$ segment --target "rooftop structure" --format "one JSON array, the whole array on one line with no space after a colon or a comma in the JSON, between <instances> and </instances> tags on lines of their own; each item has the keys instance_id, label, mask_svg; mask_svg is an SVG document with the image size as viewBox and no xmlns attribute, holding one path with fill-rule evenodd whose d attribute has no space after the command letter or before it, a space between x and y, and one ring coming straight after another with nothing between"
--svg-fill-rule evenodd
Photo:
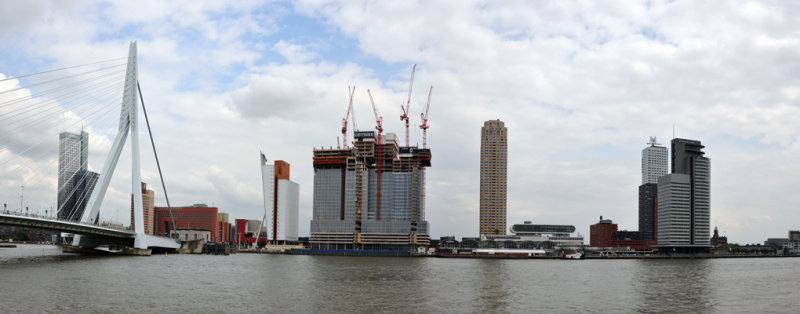
<instances>
[{"instance_id":1,"label":"rooftop structure","mask_svg":"<svg viewBox=\"0 0 800 314\"><path fill-rule=\"evenodd\" d=\"M529 221L527 221L523 224L514 224L510 229L511 232L518 235L529 235L552 234L570 234L576 231L575 226L569 225L553 225L537 224L533 224Z\"/></svg>"},{"instance_id":2,"label":"rooftop structure","mask_svg":"<svg viewBox=\"0 0 800 314\"><path fill-rule=\"evenodd\" d=\"M582 235L572 236L571 234L576 230L574 226L568 225L533 224L529 221L526 221L522 224L515 224L509 229L513 235L482 235L480 240L501 241L511 241L532 243L533 247L542 248L582 248L584 245L584 239Z\"/></svg>"}]
</instances>

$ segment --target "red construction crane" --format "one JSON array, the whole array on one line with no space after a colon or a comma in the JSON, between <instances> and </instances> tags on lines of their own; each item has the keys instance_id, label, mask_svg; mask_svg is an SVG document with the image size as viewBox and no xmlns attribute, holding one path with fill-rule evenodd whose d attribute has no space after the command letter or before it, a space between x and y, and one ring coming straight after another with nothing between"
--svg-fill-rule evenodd
<instances>
[{"instance_id":1,"label":"red construction crane","mask_svg":"<svg viewBox=\"0 0 800 314\"><path fill-rule=\"evenodd\" d=\"M405 141L406 146L410 146L409 137L409 119L408 114L410 106L410 100L412 92L416 64L414 64L412 68L412 72L411 76L409 89L408 96L405 106L401 103L402 114L400 117L400 121L405 121L405 137L406 143Z\"/></svg>"},{"instance_id":2,"label":"red construction crane","mask_svg":"<svg viewBox=\"0 0 800 314\"><path fill-rule=\"evenodd\" d=\"M381 166L382 162L381 145L382 147L381 135L383 130L382 126L382 122L383 118L378 112L377 108L374 102L373 98L369 89L367 89L376 121L376 128L378 132L377 139L377 147L376 170L377 177L376 196L376 219L380 220L381 189Z\"/></svg>"},{"instance_id":3,"label":"red construction crane","mask_svg":"<svg viewBox=\"0 0 800 314\"><path fill-rule=\"evenodd\" d=\"M420 127L423 131L423 148L426 148L426 132L428 128L429 127L427 123L428 121L428 115L430 104L431 97L433 86L431 86L429 92L426 108L425 112L421 114L421 119L422 123Z\"/></svg>"},{"instance_id":4,"label":"red construction crane","mask_svg":"<svg viewBox=\"0 0 800 314\"><path fill-rule=\"evenodd\" d=\"M352 111L353 113L353 119L352 119L355 129L355 124L354 113L352 109L353 107L353 100L355 88L353 85L352 90L348 85L349 97L349 106L343 119L342 120L342 134L343 139L342 144L343 142L344 147L347 147L347 128L348 118L351 114Z\"/></svg>"}]
</instances>

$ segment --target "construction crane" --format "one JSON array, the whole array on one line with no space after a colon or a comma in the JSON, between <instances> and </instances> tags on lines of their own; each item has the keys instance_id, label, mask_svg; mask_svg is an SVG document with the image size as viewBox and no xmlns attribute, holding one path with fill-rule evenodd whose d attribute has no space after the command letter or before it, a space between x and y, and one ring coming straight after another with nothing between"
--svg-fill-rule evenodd
<instances>
[{"instance_id":1,"label":"construction crane","mask_svg":"<svg viewBox=\"0 0 800 314\"><path fill-rule=\"evenodd\" d=\"M353 100L355 88L353 85L352 89L348 85L349 97L349 105L345 115L342 121L342 139L343 137L342 144L347 148L347 130L348 118L352 112L353 117L352 120L355 129L355 123L353 107Z\"/></svg>"},{"instance_id":2,"label":"construction crane","mask_svg":"<svg viewBox=\"0 0 800 314\"><path fill-rule=\"evenodd\" d=\"M401 104L402 113L400 117L400 121L405 121L405 145L406 147L410 146L409 135L409 119L408 114L410 106L410 100L412 92L416 64L413 64L408 95L405 105Z\"/></svg>"},{"instance_id":3,"label":"construction crane","mask_svg":"<svg viewBox=\"0 0 800 314\"><path fill-rule=\"evenodd\" d=\"M427 123L428 121L428 115L430 104L431 97L433 86L431 86L429 92L426 108L424 113L421 113L421 119L422 123L420 127L423 131L423 149L426 148L426 132L428 128L429 127Z\"/></svg>"},{"instance_id":4,"label":"construction crane","mask_svg":"<svg viewBox=\"0 0 800 314\"><path fill-rule=\"evenodd\" d=\"M379 113L375 104L373 98L369 89L367 90L370 100L375 117L376 122L377 136L377 147L376 170L377 177L376 192L376 220L380 220L381 198L381 170L382 158L381 149L382 145L381 136L383 130L382 123L383 118Z\"/></svg>"}]
</instances>

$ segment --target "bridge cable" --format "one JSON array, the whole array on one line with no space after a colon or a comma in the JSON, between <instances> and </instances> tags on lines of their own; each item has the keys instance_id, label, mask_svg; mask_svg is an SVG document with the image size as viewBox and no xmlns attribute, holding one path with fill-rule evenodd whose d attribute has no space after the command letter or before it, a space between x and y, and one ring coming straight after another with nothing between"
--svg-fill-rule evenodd
<instances>
[{"instance_id":1,"label":"bridge cable","mask_svg":"<svg viewBox=\"0 0 800 314\"><path fill-rule=\"evenodd\" d=\"M119 57L121 58L117 58L100 61L86 64L67 67L56 69L44 71L36 73L27 74L13 77L9 77L2 79L0 79L0 82L15 79L26 77L53 72L63 70L80 67L97 64L106 62L119 60L123 59L127 59L129 57Z\"/></svg>"},{"instance_id":2,"label":"bridge cable","mask_svg":"<svg viewBox=\"0 0 800 314\"><path fill-rule=\"evenodd\" d=\"M12 121L5 124L6 127L20 121L24 121L28 116L38 116L38 118L43 118L42 114L46 113L57 116L67 111L69 105L76 103L87 103L94 99L109 96L114 93L107 92L117 92L118 87L110 85L105 87L95 89L91 89L90 93L82 93L84 90L77 90L67 93L72 95L61 100L54 98L45 100L5 112L4 117L0 117L0 122L14 118L22 118L18 121ZM123 80L115 78L115 83ZM41 110L34 113L34 109ZM33 121L27 121L28 124Z\"/></svg>"},{"instance_id":3,"label":"bridge cable","mask_svg":"<svg viewBox=\"0 0 800 314\"><path fill-rule=\"evenodd\" d=\"M103 68L93 70L80 73L62 77L50 80L32 84L24 86L20 86L16 88L8 90L2 91L1 90L0 94L4 94L10 92L24 89L28 89L31 87L37 86L45 84L59 81L75 77L86 74L94 73L113 68L124 66L127 64L118 64L120 65L115 65Z\"/></svg>"},{"instance_id":4,"label":"bridge cable","mask_svg":"<svg viewBox=\"0 0 800 314\"><path fill-rule=\"evenodd\" d=\"M149 121L148 115L147 115L140 85L140 84L137 80L137 88L140 98L145 119L153 150L160 178L164 192L173 228L173 230L177 230L175 223L174 218L169 201L167 192L164 181L163 176L160 165L150 126Z\"/></svg>"},{"instance_id":5,"label":"bridge cable","mask_svg":"<svg viewBox=\"0 0 800 314\"><path fill-rule=\"evenodd\" d=\"M121 71L88 78L77 82L77 89L66 86L53 88L31 95L0 103L0 107L18 104L22 107L4 113L0 118L6 128L12 126L8 131L18 131L27 130L29 125L34 124L41 126L40 122L51 121L56 117L56 124L74 126L80 123L86 123L93 124L91 120L103 120L111 113L115 107L97 106L88 106L93 104L102 104L116 101L104 99L115 93L113 88L104 87L107 83L114 82L108 87L115 86L120 79L115 78ZM14 154L23 159L21 163L11 166L12 170L4 175L15 174L24 169L35 169L30 167L33 162L42 158L24 158L26 153L49 140L45 138ZM24 90L31 86L41 85L62 80L68 78L101 71L118 67L113 66L91 71L89 71L66 77L47 81L0 92L2 94L18 90ZM66 185L60 187L58 194L67 193L68 197L74 195L78 186L82 185L88 178L84 175L71 191L65 191ZM43 73L47 73L79 66L65 68L3 79L0 82L23 77L28 77ZM26 187L34 182L39 183L46 180L42 178L32 180L21 178ZM48 168L56 163L59 159L50 159L43 164ZM49 149L41 150L37 149L40 153L33 154L39 157L48 153ZM59 204L52 216L62 211L65 204ZM0 166L15 161L13 157L5 161L0 160ZM82 97L75 94L84 90L91 91ZM85 201L86 195L82 195L75 205ZM52 98L35 99L44 95L57 96ZM72 181L78 173L73 173L67 181ZM9 150L9 147L0 147L0 152ZM72 217L76 214L74 207L70 211ZM73 120L73 116L63 115L70 112L78 120ZM44 107L50 104L56 105L51 107ZM23 108L27 113L18 111ZM90 63L96 64L101 62Z\"/></svg>"},{"instance_id":6,"label":"bridge cable","mask_svg":"<svg viewBox=\"0 0 800 314\"><path fill-rule=\"evenodd\" d=\"M52 151L44 150L34 156L27 156L28 158L8 172L4 175L12 176L18 173L18 171L29 168L30 164L34 162L34 160L39 160ZM105 117L112 113L114 108L113 107L107 108L100 107L100 109L106 109L102 111L97 110L89 116ZM57 158L48 161L43 165L37 166L37 168L43 168L53 167L58 160ZM45 178L39 178L32 181L28 179L24 179L25 185L31 185L31 183L45 181ZM43 138L43 140L22 152L20 153L23 154L34 147L39 145L48 140ZM4 162L0 162L0 165L13 161L15 159L11 159ZM72 124L74 125L83 121L78 121ZM74 174L69 178L72 179L75 174ZM98 116L97 113L103 113ZM19 155L20 157L24 157L24 155ZM95 143L95 146L100 145ZM64 185L60 188L63 189Z\"/></svg>"},{"instance_id":7,"label":"bridge cable","mask_svg":"<svg viewBox=\"0 0 800 314\"><path fill-rule=\"evenodd\" d=\"M68 95L76 92L86 88L94 85L84 85L79 89L71 90L67 88L73 87L70 85L65 85L42 91L38 93L29 95L23 96L19 98L9 100L0 104L0 108L4 107L36 98L40 98L45 95L56 94L55 91L61 91L67 89L67 92L63 94L58 94L54 97L58 97ZM106 78L110 77L115 79L119 79L112 75L123 74L126 72L123 70L100 76L91 77L82 81L76 82L71 85L77 85L88 82L94 81L98 79L106 79L99 84L95 84L97 85L104 86L109 80ZM124 74L119 76L124 78Z\"/></svg>"},{"instance_id":8,"label":"bridge cable","mask_svg":"<svg viewBox=\"0 0 800 314\"><path fill-rule=\"evenodd\" d=\"M49 121L55 118L61 122L65 122L69 123L69 117L63 116L59 118L66 110L57 112L42 116L40 111L39 117L25 122L21 125L14 127L17 129L22 129L27 126L41 122ZM96 110L88 112L75 112L80 113L87 114L86 117L96 116L97 112L105 112L100 116L105 116L116 107L100 107ZM48 141L47 137L42 139L42 140L28 147L22 151L16 154L23 154L36 147L44 142ZM70 124L66 127L71 127L76 125L84 119L81 119ZM117 93L111 90L103 93L103 96ZM0 166L10 161L11 160L7 160L5 161L0 161ZM12 122L5 125L8 126L15 124ZM88 103L85 103L79 107L83 107ZM17 121L22 123L22 120Z\"/></svg>"},{"instance_id":9,"label":"bridge cable","mask_svg":"<svg viewBox=\"0 0 800 314\"><path fill-rule=\"evenodd\" d=\"M5 174L12 177L20 171L24 169L31 169L30 165L34 160L38 160L42 157L48 153L48 151L43 151L38 158L28 158L9 172ZM22 179L25 186L39 186L43 182L48 180L45 178L37 178L32 180L30 179ZM54 158L36 167L38 169L55 167L55 165L58 161L58 158ZM68 195L72 195L78 187L83 182L79 182L72 190L67 193ZM59 189L58 194L63 193L64 189L66 188L66 184ZM70 181L77 175L77 172L71 175L67 180ZM60 206L56 206L58 207L56 213L62 209ZM109 113L113 112L110 109L108 112ZM64 204L57 204L62 206ZM77 156L74 158L78 158Z\"/></svg>"}]
</instances>

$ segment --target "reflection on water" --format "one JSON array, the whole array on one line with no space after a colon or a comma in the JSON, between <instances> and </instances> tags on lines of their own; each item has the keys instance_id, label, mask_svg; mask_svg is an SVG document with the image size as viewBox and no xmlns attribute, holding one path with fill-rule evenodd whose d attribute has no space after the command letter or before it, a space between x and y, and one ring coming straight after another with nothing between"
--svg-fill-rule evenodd
<instances>
[{"instance_id":1,"label":"reflection on water","mask_svg":"<svg viewBox=\"0 0 800 314\"><path fill-rule=\"evenodd\" d=\"M41 245L17 244L16 248L0 248L0 266L4 265L19 264L42 263L54 263L67 262L73 260L95 259L102 258L108 258L108 256L88 256L76 254L66 254L62 253L60 247L53 245Z\"/></svg>"},{"instance_id":2,"label":"reflection on water","mask_svg":"<svg viewBox=\"0 0 800 314\"><path fill-rule=\"evenodd\" d=\"M514 282L510 277L508 263L504 260L485 259L476 261L476 280L479 285L478 289L474 295L473 304L474 308L480 308L484 311L497 312L507 312L509 299L512 293L513 288L509 286Z\"/></svg>"},{"instance_id":3,"label":"reflection on water","mask_svg":"<svg viewBox=\"0 0 800 314\"><path fill-rule=\"evenodd\" d=\"M693 259L689 260L640 260L635 263L633 269L632 283L635 287L639 299L638 312L662 312L666 309L677 312L707 312L713 309L715 305L716 287L709 278L713 273L713 269L716 260L700 259Z\"/></svg>"},{"instance_id":4,"label":"reflection on water","mask_svg":"<svg viewBox=\"0 0 800 314\"><path fill-rule=\"evenodd\" d=\"M380 312L468 313L593 312L629 313L638 312L793 312L800 307L800 298L796 297L800 275L800 258L773 258L690 260L493 260L471 259L342 257L241 254L228 256L180 255L141 257L92 257L62 254L53 247L22 246L17 249L0 249L0 312L249 312L298 313L341 312L347 313Z\"/></svg>"},{"instance_id":5,"label":"reflection on water","mask_svg":"<svg viewBox=\"0 0 800 314\"><path fill-rule=\"evenodd\" d=\"M301 258L306 259L310 266L308 289L304 294L311 296L307 300L312 302L312 311L318 312L337 311L344 312L354 310L358 312L369 311L410 312L418 308L420 301L429 296L422 293L421 286L425 284L425 278L427 270L422 259L404 258L360 257L306 256L285 256L292 259Z\"/></svg>"}]
</instances>

